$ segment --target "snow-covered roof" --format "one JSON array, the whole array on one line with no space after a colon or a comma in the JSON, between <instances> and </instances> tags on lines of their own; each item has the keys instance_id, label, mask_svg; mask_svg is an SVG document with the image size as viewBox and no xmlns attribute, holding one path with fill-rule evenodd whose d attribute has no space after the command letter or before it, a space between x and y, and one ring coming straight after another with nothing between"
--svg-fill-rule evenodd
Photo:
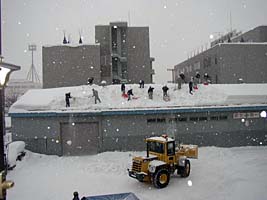
<instances>
[{"instance_id":1,"label":"snow-covered roof","mask_svg":"<svg viewBox=\"0 0 267 200\"><path fill-rule=\"evenodd\" d=\"M147 139L152 140L164 142L169 142L174 141L174 139L170 137L166 137L160 136L162 137L151 137Z\"/></svg>"},{"instance_id":2,"label":"snow-covered roof","mask_svg":"<svg viewBox=\"0 0 267 200\"><path fill-rule=\"evenodd\" d=\"M133 99L129 101L127 98L122 97L120 85L99 86L97 85L85 85L73 87L67 87L48 89L34 89L30 90L20 97L18 101L13 104L9 111L11 113L56 112L91 112L125 110L136 110L141 109L145 110L166 109L193 107L199 107L230 106L236 106L267 105L267 84L220 84L198 85L198 90L194 91L193 95L189 94L188 84L182 85L182 89L178 90L176 84L168 84L169 89L168 93L170 97L170 101L164 101L162 95L162 84L146 84L144 88L139 88L139 84L126 84L126 91L133 88ZM95 104L94 97L92 97L92 90L93 88L97 90L102 103ZM70 108L65 108L65 93L67 93L71 91ZM149 86L155 87L154 91L153 100L149 99L147 92Z\"/></svg>"}]
</instances>

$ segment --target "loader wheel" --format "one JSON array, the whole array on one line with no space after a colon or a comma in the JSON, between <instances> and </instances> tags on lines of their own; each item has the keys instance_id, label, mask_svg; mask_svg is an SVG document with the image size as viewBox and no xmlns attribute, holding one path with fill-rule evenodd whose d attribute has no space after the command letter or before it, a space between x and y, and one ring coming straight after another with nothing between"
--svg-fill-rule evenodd
<instances>
[{"instance_id":1,"label":"loader wheel","mask_svg":"<svg viewBox=\"0 0 267 200\"><path fill-rule=\"evenodd\" d=\"M190 174L190 161L188 160L185 161L185 165L181 170L181 177L188 177Z\"/></svg>"},{"instance_id":2,"label":"loader wheel","mask_svg":"<svg viewBox=\"0 0 267 200\"><path fill-rule=\"evenodd\" d=\"M164 169L159 169L154 176L153 181L154 186L157 188L163 188L167 186L169 182L170 178L170 174L167 169L162 168Z\"/></svg>"}]
</instances>

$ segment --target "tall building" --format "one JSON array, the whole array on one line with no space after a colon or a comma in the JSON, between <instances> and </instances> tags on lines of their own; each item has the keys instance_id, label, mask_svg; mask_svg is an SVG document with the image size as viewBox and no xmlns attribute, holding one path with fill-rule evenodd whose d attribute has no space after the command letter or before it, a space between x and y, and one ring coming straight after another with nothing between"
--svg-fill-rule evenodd
<instances>
[{"instance_id":1,"label":"tall building","mask_svg":"<svg viewBox=\"0 0 267 200\"><path fill-rule=\"evenodd\" d=\"M126 22L113 22L108 25L99 25L95 26L95 44L82 44L81 38L78 44L67 43L65 36L64 39L63 44L43 47L43 88L47 88L73 86L82 85L87 83L87 79L93 77L95 84L100 84L103 80L108 84L114 84L123 82L130 83L139 83L140 80L144 80L147 83L152 83L154 71L152 68L152 63L155 59L150 57L149 36L149 27L128 27Z\"/></svg>"},{"instance_id":2,"label":"tall building","mask_svg":"<svg viewBox=\"0 0 267 200\"><path fill-rule=\"evenodd\" d=\"M244 33L238 33L234 31L222 36L211 43L211 48L201 52L174 66L172 80L174 83L181 73L184 73L187 82L191 77L195 77L198 72L203 80L206 73L212 83L222 84L243 83L267 83L267 26L260 26Z\"/></svg>"},{"instance_id":3,"label":"tall building","mask_svg":"<svg viewBox=\"0 0 267 200\"><path fill-rule=\"evenodd\" d=\"M99 25L95 26L95 35L96 43L100 43L101 66L102 78L109 82L118 83L122 81L122 80L129 83L137 83L141 80L143 80L147 83L153 83L153 77L154 71L152 68L152 63L155 59L150 57L149 34L149 27L128 27L126 22L113 22L108 25Z\"/></svg>"}]
</instances>

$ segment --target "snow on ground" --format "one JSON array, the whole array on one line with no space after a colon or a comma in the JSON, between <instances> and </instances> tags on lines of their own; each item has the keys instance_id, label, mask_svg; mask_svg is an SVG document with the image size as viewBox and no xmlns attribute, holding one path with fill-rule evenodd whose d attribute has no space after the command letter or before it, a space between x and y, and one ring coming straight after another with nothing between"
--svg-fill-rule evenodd
<instances>
[{"instance_id":1,"label":"snow on ground","mask_svg":"<svg viewBox=\"0 0 267 200\"><path fill-rule=\"evenodd\" d=\"M144 89L139 88L139 84L126 84L126 91L133 88L133 95L139 99L129 101L121 96L120 85L99 86L97 85L85 85L73 87L67 87L48 89L38 89L30 90L17 101L10 109L10 113L42 111L46 112L53 111L61 112L64 111L91 111L117 109L144 109L148 108L153 109L178 107L207 106L224 106L246 104L244 105L266 104L267 100L267 84L222 84L198 85L199 89L195 91L193 95L189 94L188 84L183 84L181 90L177 90L177 85L173 84L166 85L170 88L168 92L170 96L171 101L165 102L162 97L162 84L146 84ZM92 88L97 89L102 103L94 104L94 99L92 96ZM70 101L71 107L66 109L65 106L65 93L67 93L70 92L73 97ZM150 85L151 86L155 87L153 100L148 99L147 91Z\"/></svg>"},{"instance_id":2,"label":"snow on ground","mask_svg":"<svg viewBox=\"0 0 267 200\"><path fill-rule=\"evenodd\" d=\"M267 199L267 195L266 191L267 185L267 147L241 147L229 148L203 147L199 149L199 159L195 160L191 159L191 175L187 178L181 178L176 175L172 176L168 187L163 189L156 189L152 185L144 183L140 183L136 180L129 177L126 169L130 166L132 155L145 155L145 152L107 152L96 155L77 157L67 157L49 156L28 152L21 162L18 162L16 168L8 173L8 179L15 181L15 186L8 191L7 199L20 200L38 199L39 200L71 200L73 191L79 191L80 197L114 193L129 192L135 193L137 197L143 200L159 199L163 200L176 199L205 200L209 199L224 200L233 200L240 199L244 200L259 199Z\"/></svg>"}]
</instances>

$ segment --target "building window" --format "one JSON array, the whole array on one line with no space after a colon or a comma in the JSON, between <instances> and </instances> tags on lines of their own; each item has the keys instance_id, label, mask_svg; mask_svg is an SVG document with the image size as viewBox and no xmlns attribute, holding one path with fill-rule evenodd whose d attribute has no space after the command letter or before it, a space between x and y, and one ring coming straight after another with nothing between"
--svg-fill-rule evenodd
<instances>
[{"instance_id":1,"label":"building window","mask_svg":"<svg viewBox=\"0 0 267 200\"><path fill-rule=\"evenodd\" d=\"M226 116L219 116L219 120L227 120L228 117Z\"/></svg>"},{"instance_id":2,"label":"building window","mask_svg":"<svg viewBox=\"0 0 267 200\"><path fill-rule=\"evenodd\" d=\"M164 118L157 118L157 122L160 123L165 123L166 121L166 119Z\"/></svg>"},{"instance_id":3,"label":"building window","mask_svg":"<svg viewBox=\"0 0 267 200\"><path fill-rule=\"evenodd\" d=\"M179 117L177 118L170 118L169 121L170 123L177 122L186 122L187 120L187 118L185 117Z\"/></svg>"},{"instance_id":4,"label":"building window","mask_svg":"<svg viewBox=\"0 0 267 200\"><path fill-rule=\"evenodd\" d=\"M199 121L207 121L208 118L204 116L203 117L199 117Z\"/></svg>"},{"instance_id":5,"label":"building window","mask_svg":"<svg viewBox=\"0 0 267 200\"><path fill-rule=\"evenodd\" d=\"M198 121L198 117L190 117L189 120L192 121Z\"/></svg>"},{"instance_id":6,"label":"building window","mask_svg":"<svg viewBox=\"0 0 267 200\"><path fill-rule=\"evenodd\" d=\"M147 123L156 123L156 119L147 119Z\"/></svg>"},{"instance_id":7,"label":"building window","mask_svg":"<svg viewBox=\"0 0 267 200\"><path fill-rule=\"evenodd\" d=\"M187 118L185 117L179 117L177 118L179 122L186 122L187 120Z\"/></svg>"},{"instance_id":8,"label":"building window","mask_svg":"<svg viewBox=\"0 0 267 200\"><path fill-rule=\"evenodd\" d=\"M211 115L210 120L219 120L219 117L217 116L212 116Z\"/></svg>"},{"instance_id":9,"label":"building window","mask_svg":"<svg viewBox=\"0 0 267 200\"><path fill-rule=\"evenodd\" d=\"M211 58L209 57L207 57L203 59L203 66L206 67L210 67L211 65Z\"/></svg>"},{"instance_id":10,"label":"building window","mask_svg":"<svg viewBox=\"0 0 267 200\"><path fill-rule=\"evenodd\" d=\"M151 119L147 119L147 123L165 123L166 121L166 119L164 118L149 118Z\"/></svg>"}]
</instances>

